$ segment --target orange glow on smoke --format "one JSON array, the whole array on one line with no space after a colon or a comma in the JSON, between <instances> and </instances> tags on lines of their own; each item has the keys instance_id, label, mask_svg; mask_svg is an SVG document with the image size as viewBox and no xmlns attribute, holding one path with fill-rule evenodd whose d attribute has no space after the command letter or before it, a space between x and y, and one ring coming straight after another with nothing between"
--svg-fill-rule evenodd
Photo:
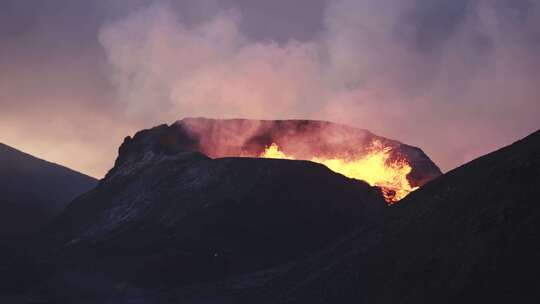
<instances>
[{"instance_id":1,"label":"orange glow on smoke","mask_svg":"<svg viewBox=\"0 0 540 304\"><path fill-rule=\"evenodd\" d=\"M374 141L366 154L356 158L328 158L314 157L309 160L324 165L330 169L351 178L362 180L373 186L377 186L381 188L386 201L390 204L397 202L419 187L412 187L407 179L407 175L413 170L406 160L390 160L391 147L384 147L382 143L378 141ZM265 158L286 159L296 159L282 151L277 144L271 143L259 157Z\"/></svg>"}]
</instances>

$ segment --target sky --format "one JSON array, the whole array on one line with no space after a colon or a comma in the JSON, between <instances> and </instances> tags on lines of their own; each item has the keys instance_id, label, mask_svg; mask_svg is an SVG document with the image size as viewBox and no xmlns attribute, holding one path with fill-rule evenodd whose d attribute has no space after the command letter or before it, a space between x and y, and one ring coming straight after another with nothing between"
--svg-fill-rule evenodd
<instances>
[{"instance_id":1,"label":"sky","mask_svg":"<svg viewBox=\"0 0 540 304\"><path fill-rule=\"evenodd\" d=\"M93 176L101 178L112 165L123 138L139 130L189 117L277 119L323 119L367 129L377 134L420 147L445 171L517 140L540 128L540 0L176 0L163 1L141 0L46 0L3 0L0 4L0 142Z\"/></svg>"}]
</instances>

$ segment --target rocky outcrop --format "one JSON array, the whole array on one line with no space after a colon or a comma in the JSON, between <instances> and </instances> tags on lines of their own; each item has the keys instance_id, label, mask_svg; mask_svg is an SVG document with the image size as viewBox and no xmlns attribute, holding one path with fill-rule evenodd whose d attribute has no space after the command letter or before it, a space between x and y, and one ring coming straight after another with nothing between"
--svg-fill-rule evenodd
<instances>
[{"instance_id":1,"label":"rocky outcrop","mask_svg":"<svg viewBox=\"0 0 540 304\"><path fill-rule=\"evenodd\" d=\"M53 268L46 281L57 288L67 291L67 284L79 280L83 276L97 275L135 286L146 287L191 284L221 279L283 265L305 258L356 228L378 220L385 207L385 203L379 189L358 180L352 180L331 171L322 165L306 161L245 158L226 158L212 159L198 152L190 152L162 142L163 135L170 131L171 127L161 126L151 130L141 132L123 144L115 166L96 188L74 200L62 215L40 238L37 250L42 268ZM75 268L83 273L74 275Z\"/></svg>"}]
</instances>

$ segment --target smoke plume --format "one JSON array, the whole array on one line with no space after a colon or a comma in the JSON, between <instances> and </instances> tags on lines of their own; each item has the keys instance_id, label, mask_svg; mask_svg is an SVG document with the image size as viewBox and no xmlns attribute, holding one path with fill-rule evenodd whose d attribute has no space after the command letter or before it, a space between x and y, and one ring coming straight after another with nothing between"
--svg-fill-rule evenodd
<instances>
[{"instance_id":1,"label":"smoke plume","mask_svg":"<svg viewBox=\"0 0 540 304\"><path fill-rule=\"evenodd\" d=\"M88 45L80 42L57 51L58 57L39 65L28 61L32 54L9 60L0 53L0 66L5 70L16 71L15 75L0 75L0 118L5 122L0 129L0 140L17 144L94 175L101 175L111 163L122 136L142 128L191 116L222 118L288 119L293 118L329 120L367 129L384 136L422 147L443 169L447 170L519 138L539 127L540 89L536 83L540 75L540 3L535 1L441 0L340 0L321 3L320 25L306 22L307 29L299 32L299 26L287 25L296 35L283 35L287 28L272 36L266 32L275 24L266 24L253 18L257 7L263 10L269 7L230 0L221 2L203 1L197 7L198 14L185 12L194 7L193 3L142 1L136 6L114 8L120 13L100 19L89 31ZM299 25L317 14L305 8L318 1L300 1L304 6L294 6L286 1L277 1L283 10L298 13ZM71 143L66 149L79 157L62 158L61 153L43 153L50 147L56 146L60 140ZM5 53L13 57L24 41L11 41L13 48ZM89 159L101 155L93 162Z\"/></svg>"}]
</instances>

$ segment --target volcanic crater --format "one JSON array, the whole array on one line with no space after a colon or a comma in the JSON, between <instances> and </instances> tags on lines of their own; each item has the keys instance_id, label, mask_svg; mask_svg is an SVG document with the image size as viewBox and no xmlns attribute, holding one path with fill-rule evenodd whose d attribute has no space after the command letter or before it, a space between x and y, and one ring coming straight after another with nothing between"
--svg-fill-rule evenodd
<instances>
[{"instance_id":1,"label":"volcanic crater","mask_svg":"<svg viewBox=\"0 0 540 304\"><path fill-rule=\"evenodd\" d=\"M324 121L306 120L266 120L186 118L169 125L163 125L137 133L134 138L126 137L117 163L128 157L128 150L136 154L142 149L146 142L151 141L155 149L171 154L181 151L195 151L200 152L212 158L243 157L307 160L323 164L330 169L351 178L362 180L381 189L387 203L392 204L398 201L430 180L442 174L435 164L421 149L379 136L365 130Z\"/></svg>"}]
</instances>

